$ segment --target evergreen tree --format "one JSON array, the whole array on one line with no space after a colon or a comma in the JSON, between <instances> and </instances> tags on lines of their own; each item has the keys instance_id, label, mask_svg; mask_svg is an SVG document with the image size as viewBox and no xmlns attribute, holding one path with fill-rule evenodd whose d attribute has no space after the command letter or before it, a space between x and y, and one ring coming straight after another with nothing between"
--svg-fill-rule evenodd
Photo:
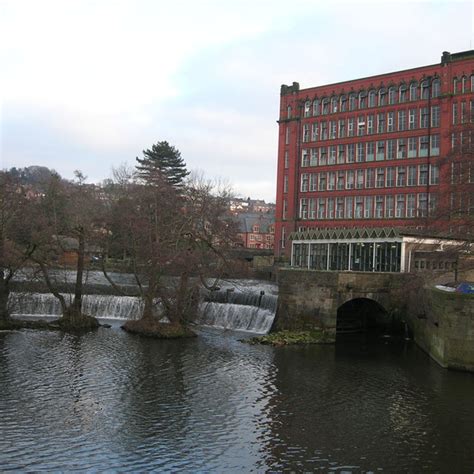
<instances>
[{"instance_id":1,"label":"evergreen tree","mask_svg":"<svg viewBox=\"0 0 474 474\"><path fill-rule=\"evenodd\" d=\"M171 145L165 140L153 145L151 149L143 150L143 158L136 158L137 163L136 167L140 178L146 182L156 184L160 184L164 182L174 187L182 187L185 178L190 174L186 169L186 165L178 149Z\"/></svg>"}]
</instances>

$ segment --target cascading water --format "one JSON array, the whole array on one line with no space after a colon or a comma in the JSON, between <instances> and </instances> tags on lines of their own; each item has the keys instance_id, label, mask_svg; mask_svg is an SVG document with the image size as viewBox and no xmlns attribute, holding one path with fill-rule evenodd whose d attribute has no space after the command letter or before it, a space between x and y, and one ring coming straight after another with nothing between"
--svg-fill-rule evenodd
<instances>
[{"instance_id":1,"label":"cascading water","mask_svg":"<svg viewBox=\"0 0 474 474\"><path fill-rule=\"evenodd\" d=\"M141 316L142 304L140 299L136 297L122 296L98 295L85 295L83 298L83 312L91 316L98 318L129 320L137 319ZM61 307L58 299L51 294L33 293L11 293L9 301L9 305L11 309L12 315L25 316L61 316ZM63 296L68 300L72 299L72 295L64 294Z\"/></svg>"},{"instance_id":2,"label":"cascading water","mask_svg":"<svg viewBox=\"0 0 474 474\"><path fill-rule=\"evenodd\" d=\"M205 296L204 301L200 306L200 313L196 322L201 325L234 330L263 334L267 333L271 328L276 313L277 303L277 286L253 281L246 281L245 287L242 282L236 282L221 288L216 291L209 291Z\"/></svg>"}]
</instances>

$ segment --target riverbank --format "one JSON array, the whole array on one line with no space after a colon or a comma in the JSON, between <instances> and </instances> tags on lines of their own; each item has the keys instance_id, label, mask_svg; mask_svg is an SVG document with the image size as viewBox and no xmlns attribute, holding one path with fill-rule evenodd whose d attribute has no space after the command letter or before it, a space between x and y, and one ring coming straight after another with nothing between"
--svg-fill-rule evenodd
<instances>
[{"instance_id":1,"label":"riverbank","mask_svg":"<svg viewBox=\"0 0 474 474\"><path fill-rule=\"evenodd\" d=\"M276 346L295 345L318 344L331 344L335 343L335 335L322 330L300 331L294 331L284 330L261 336L254 337L246 340L241 341L253 345L260 344Z\"/></svg>"}]
</instances>

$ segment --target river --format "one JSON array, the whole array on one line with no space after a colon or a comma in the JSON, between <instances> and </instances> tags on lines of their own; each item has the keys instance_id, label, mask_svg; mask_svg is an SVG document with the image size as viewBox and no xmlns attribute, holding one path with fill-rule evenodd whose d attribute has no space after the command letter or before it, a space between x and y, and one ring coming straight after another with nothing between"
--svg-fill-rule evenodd
<instances>
[{"instance_id":1,"label":"river","mask_svg":"<svg viewBox=\"0 0 474 474\"><path fill-rule=\"evenodd\" d=\"M234 332L202 329L197 339L172 341L142 339L122 332L115 321L113 327L81 336L68 335L57 332L24 331L0 333L0 471L73 471L246 472L313 471L358 472L472 472L474 468L474 378L471 374L442 370L411 342L380 339L367 343L362 339L354 343L320 346L274 348L244 344L237 339L248 336Z\"/></svg>"}]
</instances>

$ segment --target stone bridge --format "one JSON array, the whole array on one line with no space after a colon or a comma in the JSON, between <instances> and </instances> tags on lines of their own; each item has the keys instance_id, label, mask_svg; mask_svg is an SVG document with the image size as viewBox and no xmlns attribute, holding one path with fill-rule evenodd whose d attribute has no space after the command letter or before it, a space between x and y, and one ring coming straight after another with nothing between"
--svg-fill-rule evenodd
<instances>
[{"instance_id":1,"label":"stone bridge","mask_svg":"<svg viewBox=\"0 0 474 474\"><path fill-rule=\"evenodd\" d=\"M336 327L340 328L342 316L357 313L364 314L368 312L381 316L384 324L396 322L400 323L405 317L408 300L407 295L413 284L413 276L405 273L351 272L339 272L292 269L278 269L279 299L277 315L274 326L275 330L288 329L309 329L317 327L322 327L335 331Z\"/></svg>"}]
</instances>

